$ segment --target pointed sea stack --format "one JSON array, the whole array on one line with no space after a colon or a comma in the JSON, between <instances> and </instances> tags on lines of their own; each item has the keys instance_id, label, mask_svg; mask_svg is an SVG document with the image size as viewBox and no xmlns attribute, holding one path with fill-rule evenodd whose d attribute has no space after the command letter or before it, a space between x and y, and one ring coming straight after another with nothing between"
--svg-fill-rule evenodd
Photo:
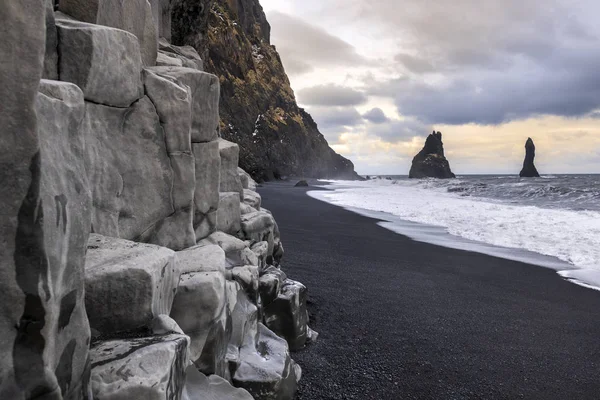
<instances>
[{"instance_id":1,"label":"pointed sea stack","mask_svg":"<svg viewBox=\"0 0 600 400\"><path fill-rule=\"evenodd\" d=\"M442 133L433 131L426 140L424 148L414 157L409 174L409 178L428 178L428 177L444 179L455 178L455 174L451 171L448 160L445 158L442 140Z\"/></svg>"},{"instance_id":2,"label":"pointed sea stack","mask_svg":"<svg viewBox=\"0 0 600 400\"><path fill-rule=\"evenodd\" d=\"M535 146L533 140L530 138L528 138L525 145L526 153L522 169L520 173L520 177L538 177L540 176L534 164L535 152Z\"/></svg>"}]
</instances>

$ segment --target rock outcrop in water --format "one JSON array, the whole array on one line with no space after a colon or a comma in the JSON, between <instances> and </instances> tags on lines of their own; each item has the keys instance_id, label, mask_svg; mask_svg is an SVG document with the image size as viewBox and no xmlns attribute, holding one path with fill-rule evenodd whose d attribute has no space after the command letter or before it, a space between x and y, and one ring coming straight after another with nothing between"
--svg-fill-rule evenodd
<instances>
[{"instance_id":1,"label":"rock outcrop in water","mask_svg":"<svg viewBox=\"0 0 600 400\"><path fill-rule=\"evenodd\" d=\"M534 164L535 154L535 146L533 140L530 138L528 138L525 145L526 155L523 163L523 167L520 173L520 177L538 177L540 176Z\"/></svg>"},{"instance_id":2,"label":"rock outcrop in water","mask_svg":"<svg viewBox=\"0 0 600 400\"><path fill-rule=\"evenodd\" d=\"M444 151L441 132L435 132L435 131L427 137L424 148L413 158L412 164L409 175L409 178L438 178L442 179L455 178L455 176L451 171L449 163L444 154Z\"/></svg>"},{"instance_id":3,"label":"rock outcrop in water","mask_svg":"<svg viewBox=\"0 0 600 400\"><path fill-rule=\"evenodd\" d=\"M361 179L355 172L352 162L339 155L332 150L309 114L298 106L278 53L270 43L270 26L258 0L175 0L173 7L173 40L175 44L192 46L204 57L206 70L218 76L221 84L220 125L222 137L240 145L240 166L258 180L270 180L290 176L329 178Z\"/></svg>"},{"instance_id":4,"label":"rock outcrop in water","mask_svg":"<svg viewBox=\"0 0 600 400\"><path fill-rule=\"evenodd\" d=\"M203 61L192 47L180 47L169 44L170 1L61 0L56 13L53 0L0 1L0 22L4 35L0 48L0 116L3 120L0 183L3 189L0 199L0 305L0 399L214 399L292 399L301 372L290 356L290 349L298 349L316 335L307 327L306 287L288 278L279 267L284 252L276 222L270 212L263 208L253 180L238 167L239 145L219 138L219 96L222 79L202 71Z\"/></svg>"}]
</instances>

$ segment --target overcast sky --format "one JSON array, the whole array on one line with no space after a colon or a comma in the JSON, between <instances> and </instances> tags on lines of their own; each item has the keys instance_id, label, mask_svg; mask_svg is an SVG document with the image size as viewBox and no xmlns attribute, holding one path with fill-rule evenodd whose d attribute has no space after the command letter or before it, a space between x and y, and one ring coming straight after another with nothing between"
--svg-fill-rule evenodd
<instances>
[{"instance_id":1,"label":"overcast sky","mask_svg":"<svg viewBox=\"0 0 600 400\"><path fill-rule=\"evenodd\" d=\"M597 22L600 5L596 0L371 0L260 0L272 26L272 41L280 53L300 105L309 111L334 149L353 161L358 172L364 174L407 174L413 157L423 145L425 137L434 129L442 132L446 155L455 173L518 173L522 164L526 138L533 137L537 150L536 164L541 173L600 173L600 26Z\"/></svg>"}]
</instances>

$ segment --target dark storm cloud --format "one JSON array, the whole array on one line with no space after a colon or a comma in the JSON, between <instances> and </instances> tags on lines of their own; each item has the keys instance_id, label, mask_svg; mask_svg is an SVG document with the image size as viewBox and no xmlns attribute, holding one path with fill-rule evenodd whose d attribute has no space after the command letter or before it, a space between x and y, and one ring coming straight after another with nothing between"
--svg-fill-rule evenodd
<instances>
[{"instance_id":1,"label":"dark storm cloud","mask_svg":"<svg viewBox=\"0 0 600 400\"><path fill-rule=\"evenodd\" d=\"M300 74L308 72L319 66L350 66L367 64L366 60L358 54L353 46L322 29L298 18L279 12L274 11L267 15L272 26L272 43L276 44L277 49L281 56L288 73L293 74Z\"/></svg>"},{"instance_id":2,"label":"dark storm cloud","mask_svg":"<svg viewBox=\"0 0 600 400\"><path fill-rule=\"evenodd\" d=\"M393 120L395 121L389 120L388 122L381 124L372 124L367 127L367 133L372 136L376 136L387 142L391 142L391 143L410 140L414 137L425 137L430 133L432 129L430 125L424 124L417 120L413 119L406 119L401 121Z\"/></svg>"},{"instance_id":3,"label":"dark storm cloud","mask_svg":"<svg viewBox=\"0 0 600 400\"><path fill-rule=\"evenodd\" d=\"M495 124L542 115L554 115L568 117L584 116L600 107L600 81L597 67L600 63L600 29L594 18L600 13L600 2L593 0L479 0L429 1L409 0L403 3L400 11L397 0L331 0L320 8L320 12L335 15L337 19L361 29L370 29L373 37L395 38L399 46L393 62L398 72L386 81L367 80L363 89L368 95L393 97L401 115L414 118L428 124Z\"/></svg>"},{"instance_id":4,"label":"dark storm cloud","mask_svg":"<svg viewBox=\"0 0 600 400\"><path fill-rule=\"evenodd\" d=\"M332 137L330 135L342 133L347 128L351 128L360 124L364 121L358 111L353 107L323 107L317 106L306 109L317 123L320 131L326 135L326 137Z\"/></svg>"},{"instance_id":5,"label":"dark storm cloud","mask_svg":"<svg viewBox=\"0 0 600 400\"><path fill-rule=\"evenodd\" d=\"M297 92L298 98L301 103L306 105L327 106L353 106L362 104L367 101L367 97L363 92L347 87L331 84L327 85L321 85L302 89Z\"/></svg>"},{"instance_id":6,"label":"dark storm cloud","mask_svg":"<svg viewBox=\"0 0 600 400\"><path fill-rule=\"evenodd\" d=\"M363 118L368 121L375 124L381 124L389 121L389 120L385 115L383 111L379 108L374 108L369 111L364 114L363 113Z\"/></svg>"}]
</instances>

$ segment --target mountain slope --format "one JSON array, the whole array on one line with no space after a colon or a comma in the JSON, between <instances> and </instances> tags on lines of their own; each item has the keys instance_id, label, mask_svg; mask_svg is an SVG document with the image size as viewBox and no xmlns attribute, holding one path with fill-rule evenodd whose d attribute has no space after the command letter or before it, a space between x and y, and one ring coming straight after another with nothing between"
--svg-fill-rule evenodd
<instances>
[{"instance_id":1,"label":"mountain slope","mask_svg":"<svg viewBox=\"0 0 600 400\"><path fill-rule=\"evenodd\" d=\"M358 179L351 162L333 151L308 113L298 106L280 58L275 47L270 44L270 26L258 0L175 0L173 7L173 43L181 45L187 44L197 49L205 61L205 70L218 76L221 83L221 95L220 108L222 137L240 145L240 165L257 180L270 180L292 175L312 177Z\"/></svg>"}]
</instances>

